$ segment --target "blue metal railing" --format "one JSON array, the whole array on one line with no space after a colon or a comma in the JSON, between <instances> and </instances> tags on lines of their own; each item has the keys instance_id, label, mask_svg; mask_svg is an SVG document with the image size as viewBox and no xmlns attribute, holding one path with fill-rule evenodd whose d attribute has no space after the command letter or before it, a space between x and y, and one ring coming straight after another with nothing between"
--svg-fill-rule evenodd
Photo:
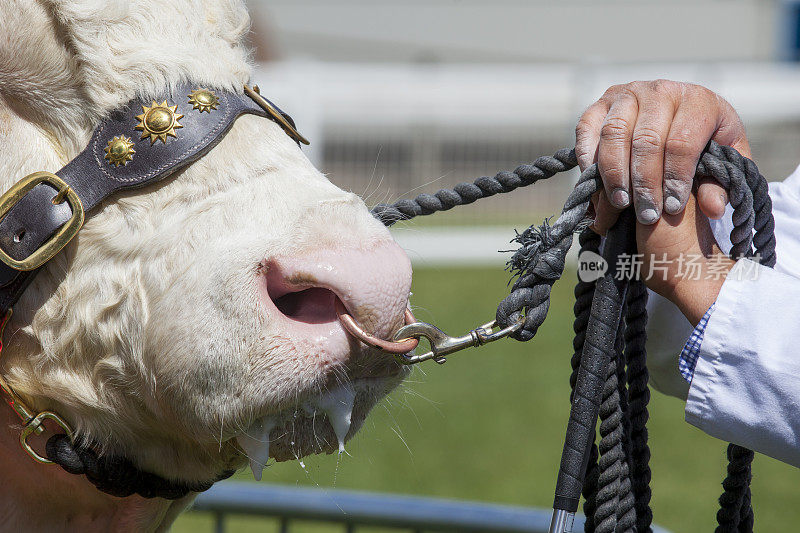
<instances>
[{"instance_id":1,"label":"blue metal railing","mask_svg":"<svg viewBox=\"0 0 800 533\"><path fill-rule=\"evenodd\" d=\"M262 516L280 519L282 532L288 532L292 520L314 521L342 525L345 531L353 532L360 526L375 526L406 529L417 532L436 531L526 533L547 533L552 510L427 498L369 493L334 489L317 489L235 482L216 483L209 491L198 495L192 510L213 513L217 533L225 532L225 516L233 514ZM583 531L583 516L576 516L574 531ZM654 533L667 533L662 529L653 527Z\"/></svg>"}]
</instances>

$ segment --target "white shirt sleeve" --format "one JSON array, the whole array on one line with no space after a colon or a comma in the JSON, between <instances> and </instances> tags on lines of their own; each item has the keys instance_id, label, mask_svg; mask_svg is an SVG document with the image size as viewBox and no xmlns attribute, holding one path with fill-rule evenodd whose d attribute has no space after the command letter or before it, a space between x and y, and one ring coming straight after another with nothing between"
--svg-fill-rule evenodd
<instances>
[{"instance_id":1,"label":"white shirt sleeve","mask_svg":"<svg viewBox=\"0 0 800 533\"><path fill-rule=\"evenodd\" d=\"M688 385L678 371L678 356L694 328L673 303L649 290L647 341L648 364L654 388L665 394L685 399L688 393ZM776 225L777 261L776 270L800 278L800 167L791 175L782 182L771 182L769 188L770 196L773 202L773 213ZM731 247L730 234L733 227L732 218L732 208L728 206L725 215L719 220L710 220L712 231L722 251L728 253Z\"/></svg>"},{"instance_id":2,"label":"white shirt sleeve","mask_svg":"<svg viewBox=\"0 0 800 533\"><path fill-rule=\"evenodd\" d=\"M796 333L800 319L800 280L742 258L730 272L719 295L705 331L686 404L686 420L712 436L747 447L800 468L800 358Z\"/></svg>"},{"instance_id":3,"label":"white shirt sleeve","mask_svg":"<svg viewBox=\"0 0 800 533\"><path fill-rule=\"evenodd\" d=\"M737 262L724 283L705 331L686 404L686 420L712 436L747 447L800 468L800 352L796 333L800 324L800 172L796 171L783 182L769 184L776 226L777 262L774 270L744 259ZM712 224L715 236L724 252L730 249L729 233L731 224L729 213L722 221Z\"/></svg>"}]
</instances>

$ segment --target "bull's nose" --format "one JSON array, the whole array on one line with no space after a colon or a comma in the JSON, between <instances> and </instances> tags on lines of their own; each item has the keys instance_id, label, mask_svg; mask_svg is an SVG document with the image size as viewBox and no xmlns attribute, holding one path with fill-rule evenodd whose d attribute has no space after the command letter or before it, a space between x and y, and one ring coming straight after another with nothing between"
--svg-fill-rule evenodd
<instances>
[{"instance_id":1,"label":"bull's nose","mask_svg":"<svg viewBox=\"0 0 800 533\"><path fill-rule=\"evenodd\" d=\"M338 298L366 330L384 338L390 337L401 324L408 301L411 279L411 267L407 254L393 241L385 241L370 248L343 247L334 249L326 248L290 256L278 256L267 261L264 279L268 304L275 315L286 322L288 333L293 336L327 337L330 341L348 342L338 321L335 306Z\"/></svg>"}]
</instances>

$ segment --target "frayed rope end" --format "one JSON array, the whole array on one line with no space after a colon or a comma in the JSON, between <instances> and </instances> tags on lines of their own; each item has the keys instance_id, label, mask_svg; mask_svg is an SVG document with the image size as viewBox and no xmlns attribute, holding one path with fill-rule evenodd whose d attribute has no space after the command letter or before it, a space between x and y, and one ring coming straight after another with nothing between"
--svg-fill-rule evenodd
<instances>
[{"instance_id":1,"label":"frayed rope end","mask_svg":"<svg viewBox=\"0 0 800 533\"><path fill-rule=\"evenodd\" d=\"M511 242L521 245L517 250L506 250L509 252L514 251L513 256L507 261L505 270L512 272L509 286L516 279L532 272L540 256L545 253L555 244L557 240L553 233L553 227L550 223L551 217L547 217L541 225L532 225L521 233L515 230L516 235ZM579 223L574 232L581 232L593 222L588 218Z\"/></svg>"}]
</instances>

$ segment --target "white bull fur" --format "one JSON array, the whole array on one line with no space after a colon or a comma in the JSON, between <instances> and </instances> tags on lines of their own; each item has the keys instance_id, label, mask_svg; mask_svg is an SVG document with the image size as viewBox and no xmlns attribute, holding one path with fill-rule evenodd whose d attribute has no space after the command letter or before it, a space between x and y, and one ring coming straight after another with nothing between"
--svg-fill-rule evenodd
<instances>
[{"instance_id":1,"label":"white bull fur","mask_svg":"<svg viewBox=\"0 0 800 533\"><path fill-rule=\"evenodd\" d=\"M0 370L15 390L37 410L52 409L70 420L81 437L134 460L142 469L183 480L205 480L229 466L242 467L244 459L232 441L259 408L283 408L311 389L319 389L333 362L324 360L304 361L276 328L255 319L254 267L265 254L293 254L312 248L349 246L367 248L391 239L357 196L339 190L314 168L290 138L270 120L245 115L209 155L162 184L115 198L89 219L77 238L44 269L20 301L5 335ZM84 148L94 127L104 115L139 94L155 94L182 80L234 89L249 81L251 66L242 41L250 25L243 0L0 0L0 187L4 190L29 172L57 170ZM101 494L81 476L69 475L56 466L36 464L21 452L18 441L19 423L7 406L0 406L0 523L5 531L91 530L146 531L166 529L192 497L174 502L133 497L121 499ZM400 380L400 370L362 386L362 414ZM369 368L349 380L377 373Z\"/></svg>"}]
</instances>

